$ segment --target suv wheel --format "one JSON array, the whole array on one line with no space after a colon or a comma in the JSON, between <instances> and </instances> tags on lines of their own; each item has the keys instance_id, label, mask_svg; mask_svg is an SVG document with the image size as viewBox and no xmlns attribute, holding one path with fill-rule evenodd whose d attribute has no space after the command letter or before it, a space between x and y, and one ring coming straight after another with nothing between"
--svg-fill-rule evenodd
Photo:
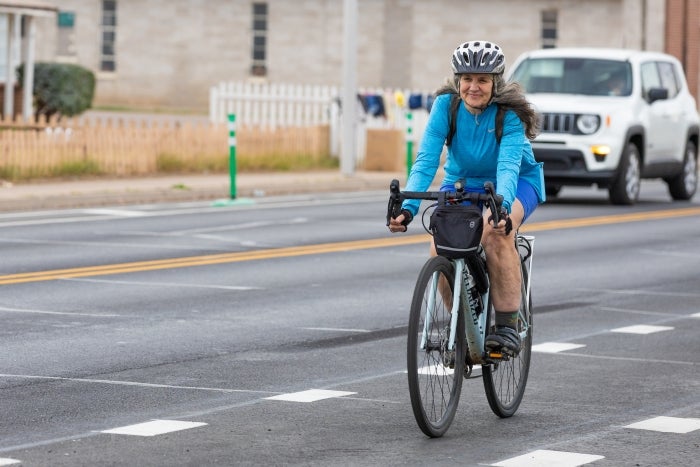
<instances>
[{"instance_id":1,"label":"suv wheel","mask_svg":"<svg viewBox=\"0 0 700 467\"><path fill-rule=\"evenodd\" d=\"M685 151L685 156L683 164L682 172L673 178L665 180L668 185L669 192L674 200L688 200L692 198L696 191L697 187L697 168L696 153L697 149L695 145L692 141L688 141Z\"/></svg>"},{"instance_id":2,"label":"suv wheel","mask_svg":"<svg viewBox=\"0 0 700 467\"><path fill-rule=\"evenodd\" d=\"M639 196L641 176L641 163L639 151L637 147L634 143L628 142L626 147L621 157L617 175L609 189L609 194L610 200L613 204L622 205L631 205L635 203Z\"/></svg>"}]
</instances>

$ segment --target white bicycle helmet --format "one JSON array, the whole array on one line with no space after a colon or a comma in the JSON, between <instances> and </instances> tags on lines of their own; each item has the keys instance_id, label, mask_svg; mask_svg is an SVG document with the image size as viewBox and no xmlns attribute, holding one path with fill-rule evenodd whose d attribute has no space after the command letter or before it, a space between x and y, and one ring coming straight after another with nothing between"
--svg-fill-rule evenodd
<instances>
[{"instance_id":1,"label":"white bicycle helmet","mask_svg":"<svg viewBox=\"0 0 700 467\"><path fill-rule=\"evenodd\" d=\"M501 49L497 44L487 41L470 41L462 44L454 51L452 59L452 67L455 74L474 73L502 74L505 69L505 57Z\"/></svg>"}]
</instances>

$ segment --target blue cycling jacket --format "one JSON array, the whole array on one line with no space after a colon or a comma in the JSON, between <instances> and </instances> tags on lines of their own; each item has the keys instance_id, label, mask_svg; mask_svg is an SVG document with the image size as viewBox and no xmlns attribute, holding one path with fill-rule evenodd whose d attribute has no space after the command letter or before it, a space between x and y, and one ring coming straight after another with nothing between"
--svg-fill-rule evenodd
<instances>
[{"instance_id":1,"label":"blue cycling jacket","mask_svg":"<svg viewBox=\"0 0 700 467\"><path fill-rule=\"evenodd\" d=\"M522 179L530 183L536 192L540 203L546 200L542 164L535 160L529 140L526 138L522 122L512 110L505 111L500 147L497 141L495 120L497 112L497 104L490 104L478 117L468 112L464 105L459 105L456 127L451 146L447 150L447 156L444 167L445 175L441 186L453 184L460 179L464 180L468 191L483 191L484 182L489 181L493 182L496 188L496 192L504 197L503 206L510 212L515 197L518 180ZM450 94L444 94L437 97L433 104L417 155L404 189L408 191L427 191L432 183L439 167L442 152L449 130ZM403 204L403 208L416 215L420 206L420 200L406 200Z\"/></svg>"}]
</instances>

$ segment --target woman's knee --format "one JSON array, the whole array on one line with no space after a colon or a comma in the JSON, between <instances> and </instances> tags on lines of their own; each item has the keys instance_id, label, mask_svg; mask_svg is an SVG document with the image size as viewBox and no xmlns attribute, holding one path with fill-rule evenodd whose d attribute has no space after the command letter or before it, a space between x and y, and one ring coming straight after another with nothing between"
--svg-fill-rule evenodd
<instances>
[{"instance_id":1,"label":"woman's knee","mask_svg":"<svg viewBox=\"0 0 700 467\"><path fill-rule=\"evenodd\" d=\"M525 216L525 210L523 205L520 200L516 198L513 203L511 207L511 212L509 216L513 224L513 228L516 232L522 224L524 220Z\"/></svg>"},{"instance_id":2,"label":"woman's knee","mask_svg":"<svg viewBox=\"0 0 700 467\"><path fill-rule=\"evenodd\" d=\"M507 248L514 245L512 234L507 236L494 234L491 227L485 227L483 236L482 237L482 245L486 251L487 257L491 256L492 257L499 255Z\"/></svg>"}]
</instances>

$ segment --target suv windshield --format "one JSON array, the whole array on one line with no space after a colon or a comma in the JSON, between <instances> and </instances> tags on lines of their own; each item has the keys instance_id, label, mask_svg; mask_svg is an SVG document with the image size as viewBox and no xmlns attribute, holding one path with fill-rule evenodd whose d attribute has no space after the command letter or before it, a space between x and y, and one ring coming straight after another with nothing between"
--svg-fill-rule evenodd
<instances>
[{"instance_id":1,"label":"suv windshield","mask_svg":"<svg viewBox=\"0 0 700 467\"><path fill-rule=\"evenodd\" d=\"M556 93L601 96L615 95L620 96L630 96L632 87L631 67L629 63L625 61L590 59L584 58L531 58L522 62L513 73L513 79L521 84L527 93Z\"/></svg>"}]
</instances>

